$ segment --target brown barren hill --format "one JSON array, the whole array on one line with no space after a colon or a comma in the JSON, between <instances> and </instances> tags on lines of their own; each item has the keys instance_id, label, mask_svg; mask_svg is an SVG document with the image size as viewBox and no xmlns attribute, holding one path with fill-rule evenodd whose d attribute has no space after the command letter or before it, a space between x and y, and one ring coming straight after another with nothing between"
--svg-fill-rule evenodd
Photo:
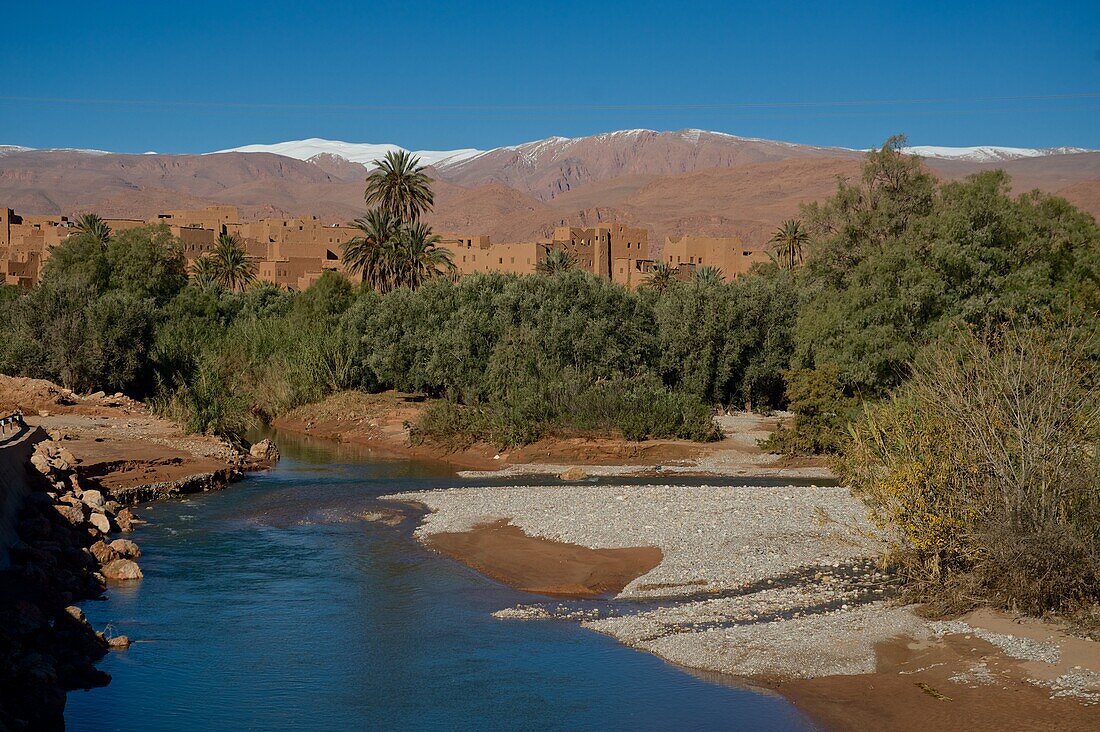
<instances>
[{"instance_id":1,"label":"brown barren hill","mask_svg":"<svg viewBox=\"0 0 1100 732\"><path fill-rule=\"evenodd\" d=\"M591 226L608 220L649 228L654 251L658 251L665 237L685 234L738 235L751 244L761 244L782 220L798 214L800 204L831 196L838 177L858 177L862 154L857 151L758 140L692 130L669 132L634 130L574 139L554 138L496 150L428 171L435 178L436 208L427 221L438 230L490 235L495 242L546 239L557 225ZM123 155L82 151L0 148L0 205L24 214L75 214L92 211L111 217L150 218L165 210L227 203L239 207L242 219L315 215L329 223L346 222L362 215L364 166L327 153L304 161L270 153L221 153L205 155ZM1011 175L1016 193L1036 189L1063 196L1094 216L1100 216L1100 152L1083 152L984 163L962 160L926 159L927 167L946 181L984 170L1003 169Z\"/></svg>"}]
</instances>

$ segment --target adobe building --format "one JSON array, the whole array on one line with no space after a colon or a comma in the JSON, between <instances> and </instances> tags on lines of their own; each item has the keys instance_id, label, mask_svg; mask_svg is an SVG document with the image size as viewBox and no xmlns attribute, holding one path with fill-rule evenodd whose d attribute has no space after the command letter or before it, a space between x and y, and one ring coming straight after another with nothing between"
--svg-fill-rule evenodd
<instances>
[{"instance_id":1,"label":"adobe building","mask_svg":"<svg viewBox=\"0 0 1100 732\"><path fill-rule=\"evenodd\" d=\"M705 266L715 267L721 271L723 279L727 282L747 273L754 264L761 262L769 262L770 258L766 249L746 247L740 238L687 235L666 238L663 256L665 263L672 268L679 269L681 273L690 272Z\"/></svg>"},{"instance_id":2,"label":"adobe building","mask_svg":"<svg viewBox=\"0 0 1100 732\"><path fill-rule=\"evenodd\" d=\"M628 287L634 287L644 281L646 273L651 269L653 261L649 253L648 230L617 223L608 223L589 228L579 227L556 227L549 247L554 248L563 248L571 252L581 268Z\"/></svg>"},{"instance_id":3,"label":"adobe building","mask_svg":"<svg viewBox=\"0 0 1100 732\"><path fill-rule=\"evenodd\" d=\"M343 245L359 232L355 227L323 224L316 216L294 219L264 219L257 222L240 223L237 208L232 206L213 206L202 209L169 211L149 220L118 218L104 219L114 233L153 224L164 224L180 242L182 253L189 264L212 252L221 233L237 234L247 253L257 264L259 278L292 289L302 289L318 279L327 270L343 271L341 259ZM5 284L29 287L36 285L50 250L74 233L72 223L65 216L20 216L10 209L0 208L0 273Z\"/></svg>"},{"instance_id":4,"label":"adobe building","mask_svg":"<svg viewBox=\"0 0 1100 732\"><path fill-rule=\"evenodd\" d=\"M219 205L198 209L174 210L159 214L156 221L148 223L165 223L171 226L206 229L214 231L219 234L225 232L225 225L238 223L240 219L238 209L234 206L223 206Z\"/></svg>"},{"instance_id":5,"label":"adobe building","mask_svg":"<svg viewBox=\"0 0 1100 732\"><path fill-rule=\"evenodd\" d=\"M439 246L450 251L459 276L478 273L498 273L531 274L537 271L538 264L545 256L545 246L538 242L501 243L493 244L487 235L474 236L450 232L440 232Z\"/></svg>"},{"instance_id":6,"label":"adobe building","mask_svg":"<svg viewBox=\"0 0 1100 732\"><path fill-rule=\"evenodd\" d=\"M0 272L3 276L3 284L30 288L37 283L51 247L60 243L71 233L69 220L63 216L19 216L12 209L0 208Z\"/></svg>"},{"instance_id":7,"label":"adobe building","mask_svg":"<svg viewBox=\"0 0 1100 732\"><path fill-rule=\"evenodd\" d=\"M213 206L202 209L167 211L150 220L116 218L104 220L115 233L151 224L164 224L178 241L189 265L213 251L220 234L237 236L249 257L256 263L258 279L291 289L305 289L328 270L347 274L342 263L343 246L361 232L355 226L326 224L315 216L242 222L235 206ZM493 243L488 236L440 231L440 245L451 252L458 276L477 273L534 274L549 249L565 248L575 256L579 268L632 288L646 280L654 263L648 252L648 231L612 222L590 227L558 227L550 240L507 243ZM50 249L73 233L72 223L64 216L20 217L9 209L0 209L0 270L7 284L29 287L36 285Z\"/></svg>"}]
</instances>

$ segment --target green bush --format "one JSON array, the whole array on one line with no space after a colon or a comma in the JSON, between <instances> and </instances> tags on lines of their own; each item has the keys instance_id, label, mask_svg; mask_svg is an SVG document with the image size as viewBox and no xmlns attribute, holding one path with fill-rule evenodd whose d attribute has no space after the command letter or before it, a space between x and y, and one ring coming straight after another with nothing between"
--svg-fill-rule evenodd
<instances>
[{"instance_id":1,"label":"green bush","mask_svg":"<svg viewBox=\"0 0 1100 732\"><path fill-rule=\"evenodd\" d=\"M839 380L840 370L835 365L825 364L815 369L792 369L784 372L788 407L793 416L788 424L781 425L760 445L766 450L791 455L811 455L835 453L839 449L855 406L855 400L846 397Z\"/></svg>"}]
</instances>

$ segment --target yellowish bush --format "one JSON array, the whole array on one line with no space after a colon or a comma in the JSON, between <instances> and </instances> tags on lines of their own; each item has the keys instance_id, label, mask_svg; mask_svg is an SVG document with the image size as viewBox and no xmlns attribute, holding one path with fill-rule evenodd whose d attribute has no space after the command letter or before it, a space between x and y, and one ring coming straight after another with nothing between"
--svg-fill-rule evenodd
<instances>
[{"instance_id":1,"label":"yellowish bush","mask_svg":"<svg viewBox=\"0 0 1100 732\"><path fill-rule=\"evenodd\" d=\"M1100 428L1096 365L1085 338L1077 334L1025 327L1004 329L984 338L964 333L937 346L914 364L913 378L888 401L868 406L850 429L850 437L837 464L842 478L867 502L879 523L893 533L893 555L921 590L964 589L964 602L991 601L1034 613L1100 597L1100 496L1096 447Z\"/></svg>"}]
</instances>

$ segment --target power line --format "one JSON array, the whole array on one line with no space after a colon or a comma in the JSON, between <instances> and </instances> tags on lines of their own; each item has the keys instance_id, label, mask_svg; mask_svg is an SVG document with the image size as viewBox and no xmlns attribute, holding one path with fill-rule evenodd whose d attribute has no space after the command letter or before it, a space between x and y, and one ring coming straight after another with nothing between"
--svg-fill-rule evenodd
<instances>
[{"instance_id":1,"label":"power line","mask_svg":"<svg viewBox=\"0 0 1100 732\"><path fill-rule=\"evenodd\" d=\"M287 110L384 111L430 112L541 111L671 111L684 110L795 109L873 106L928 106L950 104L974 104L1008 102L1040 102L1091 99L1100 99L1100 92L1081 92L1064 94L936 98L882 99L814 101L748 102L675 104L554 104L532 105L440 105L263 103L223 101L126 99L13 96L0 95L0 102L70 105L123 106Z\"/></svg>"}]
</instances>

